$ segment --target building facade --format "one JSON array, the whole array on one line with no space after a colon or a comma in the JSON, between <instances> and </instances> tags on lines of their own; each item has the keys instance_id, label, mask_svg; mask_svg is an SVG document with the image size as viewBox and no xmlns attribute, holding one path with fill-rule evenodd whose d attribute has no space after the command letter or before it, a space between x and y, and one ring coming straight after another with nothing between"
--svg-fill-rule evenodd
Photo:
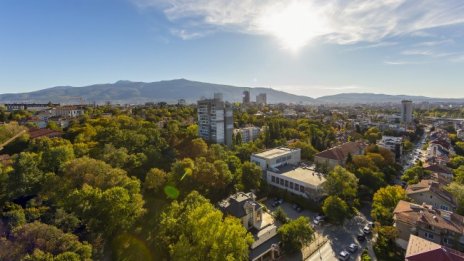
<instances>
[{"instance_id":1,"label":"building facade","mask_svg":"<svg viewBox=\"0 0 464 261\"><path fill-rule=\"evenodd\" d=\"M249 104L250 102L250 91L247 90L243 92L242 97L242 103L245 104Z\"/></svg>"},{"instance_id":2,"label":"building facade","mask_svg":"<svg viewBox=\"0 0 464 261\"><path fill-rule=\"evenodd\" d=\"M222 94L215 94L215 99L205 99L198 101L197 105L198 113L199 136L209 142L213 143L224 144L228 146L232 146L233 126L233 112L231 106L222 100Z\"/></svg>"},{"instance_id":3,"label":"building facade","mask_svg":"<svg viewBox=\"0 0 464 261\"><path fill-rule=\"evenodd\" d=\"M412 123L413 118L412 114L413 110L413 106L412 101L408 100L403 100L401 103L401 122L405 124L409 124Z\"/></svg>"},{"instance_id":4,"label":"building facade","mask_svg":"<svg viewBox=\"0 0 464 261\"><path fill-rule=\"evenodd\" d=\"M247 143L256 140L259 136L261 132L261 129L258 127L243 127L245 128L235 129L234 130L234 134L237 135L240 133L242 143Z\"/></svg>"},{"instance_id":5,"label":"building facade","mask_svg":"<svg viewBox=\"0 0 464 261\"><path fill-rule=\"evenodd\" d=\"M256 101L257 105L259 105L263 106L267 105L267 97L266 93L261 93L256 96Z\"/></svg>"}]
</instances>

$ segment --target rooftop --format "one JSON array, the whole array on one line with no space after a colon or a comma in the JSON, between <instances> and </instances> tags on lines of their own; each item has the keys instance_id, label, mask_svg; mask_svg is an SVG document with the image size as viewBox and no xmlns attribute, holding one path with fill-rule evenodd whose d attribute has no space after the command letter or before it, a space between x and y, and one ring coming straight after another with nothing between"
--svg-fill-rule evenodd
<instances>
[{"instance_id":1,"label":"rooftop","mask_svg":"<svg viewBox=\"0 0 464 261\"><path fill-rule=\"evenodd\" d=\"M359 154L360 149L361 150L365 148L364 144L360 142L347 142L345 143L321 152L315 155L315 156L319 157L332 159L337 160L345 160L349 153L354 154Z\"/></svg>"},{"instance_id":2,"label":"rooftop","mask_svg":"<svg viewBox=\"0 0 464 261\"><path fill-rule=\"evenodd\" d=\"M411 235L408 243L405 258L408 261L464 261L464 254L460 252L440 245L417 236Z\"/></svg>"},{"instance_id":3,"label":"rooftop","mask_svg":"<svg viewBox=\"0 0 464 261\"><path fill-rule=\"evenodd\" d=\"M322 174L318 173L312 169L305 167L290 165L285 165L278 168L272 169L272 171L277 170L276 174L277 173L283 176L285 176L295 180L301 181L307 184L310 184L314 186L319 186L326 181L325 176L324 178Z\"/></svg>"},{"instance_id":4,"label":"rooftop","mask_svg":"<svg viewBox=\"0 0 464 261\"><path fill-rule=\"evenodd\" d=\"M457 233L461 235L464 234L464 217L454 213L448 211L433 209L432 206L423 204L421 205L416 204L401 200L397 205L394 211L395 220L410 224L415 225L421 224L451 231Z\"/></svg>"},{"instance_id":5,"label":"rooftop","mask_svg":"<svg viewBox=\"0 0 464 261\"><path fill-rule=\"evenodd\" d=\"M429 191L433 193L449 203L450 204L456 206L455 201L453 197L450 193L445 190L441 188L439 183L435 181L426 179L428 180L422 180L418 183L417 184L409 185L406 189L406 195L410 195L418 193L427 192Z\"/></svg>"},{"instance_id":6,"label":"rooftop","mask_svg":"<svg viewBox=\"0 0 464 261\"><path fill-rule=\"evenodd\" d=\"M267 159L271 159L279 157L300 149L294 149L286 147L279 147L277 148L276 148L264 151L260 153L253 154L253 156L254 156Z\"/></svg>"}]
</instances>

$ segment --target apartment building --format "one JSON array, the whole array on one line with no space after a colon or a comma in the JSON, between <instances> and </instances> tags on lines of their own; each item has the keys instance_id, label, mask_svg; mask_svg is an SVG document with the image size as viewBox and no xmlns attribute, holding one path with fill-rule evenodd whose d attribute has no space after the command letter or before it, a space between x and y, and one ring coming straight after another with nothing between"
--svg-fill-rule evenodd
<instances>
[{"instance_id":1,"label":"apartment building","mask_svg":"<svg viewBox=\"0 0 464 261\"><path fill-rule=\"evenodd\" d=\"M339 165L341 166L345 166L348 155L351 154L352 156L356 155L360 155L364 154L364 149L366 148L366 144L359 142L348 142L343 144L326 150L316 154L314 157L314 162L317 164L326 165L330 171L331 170L336 167L335 166Z\"/></svg>"},{"instance_id":2,"label":"apartment building","mask_svg":"<svg viewBox=\"0 0 464 261\"><path fill-rule=\"evenodd\" d=\"M406 189L406 193L408 197L412 199L415 203L420 204L424 204L431 205L433 208L442 210L453 211L456 209L456 203L454 197L448 192L442 188L438 182L431 180L421 180L418 184L409 185Z\"/></svg>"},{"instance_id":3,"label":"apartment building","mask_svg":"<svg viewBox=\"0 0 464 261\"><path fill-rule=\"evenodd\" d=\"M394 153L396 159L399 160L403 154L403 148L402 144L403 142L403 138L401 137L386 136L382 136L382 139L376 144L379 146L387 149Z\"/></svg>"},{"instance_id":4,"label":"apartment building","mask_svg":"<svg viewBox=\"0 0 464 261\"><path fill-rule=\"evenodd\" d=\"M255 163L261 167L263 171L267 170L267 169L289 164L294 165L298 165L301 160L301 149L296 149L285 147L280 147L268 150L259 153L255 153L251 155L250 161Z\"/></svg>"},{"instance_id":5,"label":"apartment building","mask_svg":"<svg viewBox=\"0 0 464 261\"><path fill-rule=\"evenodd\" d=\"M251 126L253 127L246 127L238 129L234 129L234 135L238 135L240 133L242 143L247 143L256 140L261 132L261 130L259 127L255 127Z\"/></svg>"},{"instance_id":6,"label":"apartment building","mask_svg":"<svg viewBox=\"0 0 464 261\"><path fill-rule=\"evenodd\" d=\"M217 93L213 99L205 99L198 101L197 107L198 113L199 136L209 142L213 143L224 144L228 146L232 146L233 122L233 112L230 104L226 103L222 100L222 94Z\"/></svg>"},{"instance_id":7,"label":"apartment building","mask_svg":"<svg viewBox=\"0 0 464 261\"><path fill-rule=\"evenodd\" d=\"M430 205L423 204L421 205L401 200L397 205L393 213L394 225L397 228L399 235L397 243L405 249L411 234L426 239L436 243L442 245L458 250L464 249L464 217L449 211L435 209Z\"/></svg>"}]
</instances>

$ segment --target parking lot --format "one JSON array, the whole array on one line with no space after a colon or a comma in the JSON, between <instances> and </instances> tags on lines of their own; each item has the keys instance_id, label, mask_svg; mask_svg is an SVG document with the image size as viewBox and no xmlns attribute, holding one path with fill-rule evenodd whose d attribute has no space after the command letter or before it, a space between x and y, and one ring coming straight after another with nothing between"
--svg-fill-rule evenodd
<instances>
[{"instance_id":1,"label":"parking lot","mask_svg":"<svg viewBox=\"0 0 464 261\"><path fill-rule=\"evenodd\" d=\"M354 253L350 253L350 258L347 260L360 260L360 256L364 248L368 247L371 253L372 252L371 239L372 235L367 236L367 240L363 242L358 241L357 236L368 222L363 213L345 222L344 226L337 226L329 224L313 225L317 233L319 233L323 236L328 238L328 242L306 260L338 260L338 255L342 250L346 250L351 243L357 244L360 248ZM294 219L298 218L300 216L305 216L310 218L311 221L319 214L308 210L304 210L300 212L295 211L292 206L294 204L287 202L283 202L280 206L287 214L289 218ZM278 207L272 207L273 200L267 200L265 203L269 210L273 211ZM298 260L296 257L291 260ZM367 210L361 212L369 212Z\"/></svg>"}]
</instances>

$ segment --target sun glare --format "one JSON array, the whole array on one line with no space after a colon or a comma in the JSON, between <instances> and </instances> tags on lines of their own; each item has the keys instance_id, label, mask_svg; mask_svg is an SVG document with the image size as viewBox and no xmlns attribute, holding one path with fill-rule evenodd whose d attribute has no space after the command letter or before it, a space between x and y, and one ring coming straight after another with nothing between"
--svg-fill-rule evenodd
<instances>
[{"instance_id":1,"label":"sun glare","mask_svg":"<svg viewBox=\"0 0 464 261\"><path fill-rule=\"evenodd\" d=\"M280 41L284 48L293 51L297 51L309 43L311 40L328 32L328 24L321 10L316 8L306 1L294 1L289 3L275 5L270 7L263 11L258 22L258 28L264 32L273 35Z\"/></svg>"}]
</instances>

